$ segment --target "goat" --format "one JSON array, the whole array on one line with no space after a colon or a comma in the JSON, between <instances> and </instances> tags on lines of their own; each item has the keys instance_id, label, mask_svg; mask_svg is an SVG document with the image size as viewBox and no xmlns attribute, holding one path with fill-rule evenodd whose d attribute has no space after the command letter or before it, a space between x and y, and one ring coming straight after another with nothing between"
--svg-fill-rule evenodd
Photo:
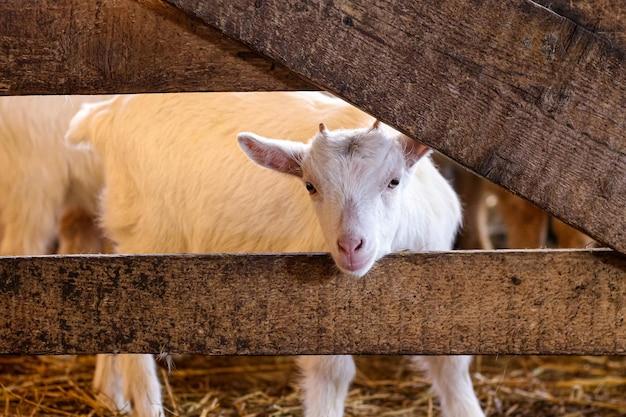
<instances>
[{"instance_id":1,"label":"goat","mask_svg":"<svg viewBox=\"0 0 626 417\"><path fill-rule=\"evenodd\" d=\"M499 213L506 228L507 238L507 248L534 248L547 247L548 230L550 226L556 240L556 246L560 248L575 248L591 246L596 242L585 234L567 225L539 208L533 204L507 191L501 187L487 183L485 193L491 193L497 197L497 204L496 208Z\"/></svg>"},{"instance_id":2,"label":"goat","mask_svg":"<svg viewBox=\"0 0 626 417\"><path fill-rule=\"evenodd\" d=\"M480 177L440 154L435 154L433 159L446 178L451 181L463 204L463 228L460 232L455 247L462 249L494 249L494 243L489 232L490 227L490 212L487 202L487 197L496 197L497 203L494 208L495 212L500 218L506 232L506 238L505 247L509 249L524 249L545 247L548 243L548 233L551 229L554 236L556 248L581 248L593 246L597 243L588 236L548 214L533 204Z\"/></svg>"},{"instance_id":3,"label":"goat","mask_svg":"<svg viewBox=\"0 0 626 417\"><path fill-rule=\"evenodd\" d=\"M256 252L329 251L340 270L357 277L364 275L379 258L391 252L404 250L423 251L450 249L461 218L460 204L453 190L431 162L428 148L385 126L343 101L318 93L213 93L209 94L175 94L120 97L101 103L85 105L73 120L67 136L72 143L90 142L103 161L105 188L102 195L102 225L120 253L189 252ZM94 386L117 408L144 417L162 416L161 392L151 355L98 356ZM305 417L342 417L344 402L356 369L351 356L307 356L298 359L303 375ZM447 417L483 417L469 377L470 358L465 356L421 357ZM351 130L328 130L320 120L333 127L369 126ZM261 169L245 159L237 143L249 158L266 169ZM242 126L257 133L241 133L234 139ZM286 138L293 140L270 139L261 135Z\"/></svg>"},{"instance_id":4,"label":"goat","mask_svg":"<svg viewBox=\"0 0 626 417\"><path fill-rule=\"evenodd\" d=\"M557 248L579 248L593 246L596 242L588 236L551 216L533 204L509 192L504 189L481 178L458 165L444 158L436 158L439 166L446 168L464 205L463 231L458 238L457 244L460 249L483 249L492 250L494 246L489 233L487 196L491 195L497 198L495 210L501 219L506 231L506 247L512 249L537 248L545 247L548 243L548 231L550 227L555 237Z\"/></svg>"},{"instance_id":5,"label":"goat","mask_svg":"<svg viewBox=\"0 0 626 417\"><path fill-rule=\"evenodd\" d=\"M64 137L70 121L82 103L98 99L92 96L71 97L63 96L0 97L0 162L3 172L0 176L0 255L37 255L49 253L57 236L60 218L65 207L72 206L83 211L87 215L94 215L96 211L97 192L102 187L100 169L94 156L88 149L65 146ZM69 245L65 250L78 250L77 245Z\"/></svg>"}]
</instances>

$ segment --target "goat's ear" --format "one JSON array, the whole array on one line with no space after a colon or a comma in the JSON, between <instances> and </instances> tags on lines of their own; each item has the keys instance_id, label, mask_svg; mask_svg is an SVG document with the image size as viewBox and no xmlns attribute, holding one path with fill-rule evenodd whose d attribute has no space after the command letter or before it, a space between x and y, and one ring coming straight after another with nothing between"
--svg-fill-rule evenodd
<instances>
[{"instance_id":1,"label":"goat's ear","mask_svg":"<svg viewBox=\"0 0 626 417\"><path fill-rule=\"evenodd\" d=\"M428 146L422 143L412 139L405 135L400 135L400 143L403 149L404 154L407 167L411 167L423 157L428 154L431 150Z\"/></svg>"},{"instance_id":2,"label":"goat's ear","mask_svg":"<svg viewBox=\"0 0 626 417\"><path fill-rule=\"evenodd\" d=\"M248 157L256 163L266 168L280 172L302 177L301 162L308 146L299 142L266 138L249 132L242 132L237 137L239 144Z\"/></svg>"}]
</instances>

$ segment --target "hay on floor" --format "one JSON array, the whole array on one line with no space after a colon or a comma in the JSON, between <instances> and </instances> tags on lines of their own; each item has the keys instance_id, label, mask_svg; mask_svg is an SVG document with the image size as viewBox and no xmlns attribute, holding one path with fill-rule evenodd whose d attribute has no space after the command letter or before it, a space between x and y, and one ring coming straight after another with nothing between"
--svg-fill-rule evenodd
<instances>
[{"instance_id":1,"label":"hay on floor","mask_svg":"<svg viewBox=\"0 0 626 417\"><path fill-rule=\"evenodd\" d=\"M475 360L472 374L477 392L488 416L509 417L626 417L626 357L480 357ZM232 417L285 417L303 415L297 386L298 376L292 359L264 357L187 357L178 361L174 370L169 374L163 369L159 369L168 416ZM24 357L0 356L0 415L8 417L19 416L92 416L110 417L116 415L100 405L90 387L94 362L93 357ZM345 415L357 417L427 417L440 415L438 406L423 375L411 369L407 360L397 357L358 357L357 362L359 372L349 394Z\"/></svg>"}]
</instances>

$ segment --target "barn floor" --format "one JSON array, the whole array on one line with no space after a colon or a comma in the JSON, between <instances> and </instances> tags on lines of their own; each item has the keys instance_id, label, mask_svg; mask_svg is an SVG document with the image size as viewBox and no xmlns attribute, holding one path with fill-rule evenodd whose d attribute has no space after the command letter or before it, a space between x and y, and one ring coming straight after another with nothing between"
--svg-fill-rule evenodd
<instances>
[{"instance_id":1,"label":"barn floor","mask_svg":"<svg viewBox=\"0 0 626 417\"><path fill-rule=\"evenodd\" d=\"M475 361L473 376L478 395L489 417L571 417L596 416L609 417L626 416L626 357L481 357ZM164 369L160 369L168 416L195 416L282 417L302 415L296 386L297 374L290 358L187 357L177 361L176 367L169 376ZM21 416L115 416L99 406L89 386L94 362L92 357L24 357L0 356L0 415L8 417ZM357 359L359 372L348 397L346 415L357 417L427 417L440 415L426 382L418 372L410 371L404 359L395 357L362 357Z\"/></svg>"}]
</instances>

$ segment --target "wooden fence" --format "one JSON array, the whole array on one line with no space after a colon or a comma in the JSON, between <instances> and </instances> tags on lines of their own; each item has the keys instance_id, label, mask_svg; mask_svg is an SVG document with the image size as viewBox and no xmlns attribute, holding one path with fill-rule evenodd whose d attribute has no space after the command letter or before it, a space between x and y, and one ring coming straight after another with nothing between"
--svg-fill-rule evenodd
<instances>
[{"instance_id":1,"label":"wooden fence","mask_svg":"<svg viewBox=\"0 0 626 417\"><path fill-rule=\"evenodd\" d=\"M328 90L406 133L425 142L475 172L525 198L617 251L552 251L422 254L389 256L362 281L338 275L326 256L179 256L0 258L0 311L7 319L0 324L0 353L64 353L185 351L217 354L374 353L626 353L626 117L626 49L624 4L582 10L568 1L492 0L448 0L440 2L371 1L237 0L57 0L7 0L0 3L0 94L82 94L187 91Z\"/></svg>"},{"instance_id":2,"label":"wooden fence","mask_svg":"<svg viewBox=\"0 0 626 417\"><path fill-rule=\"evenodd\" d=\"M0 260L0 315L8 319L0 329L0 353L189 352L211 354L389 353L545 353L626 354L626 258L609 250L460 252L392 255L383 260L362 279L341 275L328 255L175 255L6 258Z\"/></svg>"}]
</instances>

